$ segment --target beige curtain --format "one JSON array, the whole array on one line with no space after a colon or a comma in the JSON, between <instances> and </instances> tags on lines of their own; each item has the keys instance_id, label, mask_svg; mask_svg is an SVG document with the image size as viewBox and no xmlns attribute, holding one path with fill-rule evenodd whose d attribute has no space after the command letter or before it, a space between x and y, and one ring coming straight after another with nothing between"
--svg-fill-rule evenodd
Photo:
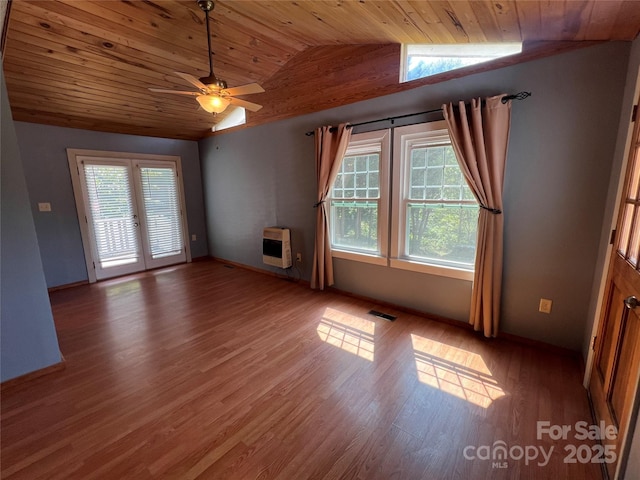
<instances>
[{"instance_id":1,"label":"beige curtain","mask_svg":"<svg viewBox=\"0 0 640 480\"><path fill-rule=\"evenodd\" d=\"M473 99L469 107L462 102L456 107L451 104L442 107L458 162L466 180L481 206L479 215L474 280L470 316L470 322L476 331L482 331L486 337L497 337L500 315L503 255L503 227L502 202L503 184L510 124L511 100L503 104L501 100L506 95L500 95L486 99L483 107L481 99Z\"/></svg>"},{"instance_id":2,"label":"beige curtain","mask_svg":"<svg viewBox=\"0 0 640 480\"><path fill-rule=\"evenodd\" d=\"M351 127L347 128L347 124L340 124L336 129L328 126L320 127L315 130L315 159L317 183L317 211L315 244L311 283L311 288L317 288L323 290L325 286L329 286L334 283L332 259L331 257L328 218L327 212L329 207L325 202L335 179L340 168L341 162L348 146L351 135Z\"/></svg>"}]
</instances>

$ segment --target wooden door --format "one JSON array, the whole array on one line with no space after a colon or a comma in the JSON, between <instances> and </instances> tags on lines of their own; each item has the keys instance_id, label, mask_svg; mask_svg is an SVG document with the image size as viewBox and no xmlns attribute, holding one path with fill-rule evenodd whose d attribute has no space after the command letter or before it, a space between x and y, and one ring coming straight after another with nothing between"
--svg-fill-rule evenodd
<instances>
[{"instance_id":1,"label":"wooden door","mask_svg":"<svg viewBox=\"0 0 640 480\"><path fill-rule=\"evenodd\" d=\"M636 121L630 149L628 165L616 232L615 246L613 250L604 294L603 311L597 336L594 342L595 353L589 388L597 420L616 427L618 431L616 438L602 439L602 443L615 451L616 460L605 464L609 478L614 479L618 458L623 448L622 441L627 430L635 395L640 367L640 167L640 121Z\"/></svg>"}]
</instances>

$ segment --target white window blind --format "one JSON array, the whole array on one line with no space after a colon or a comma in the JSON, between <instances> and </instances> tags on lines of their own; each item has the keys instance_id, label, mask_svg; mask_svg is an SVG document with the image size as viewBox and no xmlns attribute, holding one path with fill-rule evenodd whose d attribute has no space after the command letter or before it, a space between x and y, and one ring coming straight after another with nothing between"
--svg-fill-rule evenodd
<instances>
[{"instance_id":1,"label":"white window blind","mask_svg":"<svg viewBox=\"0 0 640 480\"><path fill-rule=\"evenodd\" d=\"M182 227L180 205L178 194L177 177L175 165L165 167L151 167L139 165L140 177L146 220L146 229L148 237L151 258L155 259L173 255L180 253L183 248Z\"/></svg>"},{"instance_id":2,"label":"white window blind","mask_svg":"<svg viewBox=\"0 0 640 480\"><path fill-rule=\"evenodd\" d=\"M84 164L84 170L91 218L94 228L98 259L103 268L137 262L140 255L135 228L134 208L132 203L130 171L128 166L114 165L100 165Z\"/></svg>"}]
</instances>

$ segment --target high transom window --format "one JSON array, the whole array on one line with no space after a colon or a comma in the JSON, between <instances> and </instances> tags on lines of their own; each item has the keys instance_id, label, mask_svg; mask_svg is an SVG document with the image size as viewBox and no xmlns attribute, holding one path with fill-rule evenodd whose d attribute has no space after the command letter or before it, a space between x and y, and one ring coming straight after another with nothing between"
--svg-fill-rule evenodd
<instances>
[{"instance_id":1,"label":"high transom window","mask_svg":"<svg viewBox=\"0 0 640 480\"><path fill-rule=\"evenodd\" d=\"M429 44L405 44L402 48L401 75L400 81L404 82L426 77L476 64L519 53L522 51L522 43L487 43L483 44L443 44L439 45Z\"/></svg>"}]
</instances>

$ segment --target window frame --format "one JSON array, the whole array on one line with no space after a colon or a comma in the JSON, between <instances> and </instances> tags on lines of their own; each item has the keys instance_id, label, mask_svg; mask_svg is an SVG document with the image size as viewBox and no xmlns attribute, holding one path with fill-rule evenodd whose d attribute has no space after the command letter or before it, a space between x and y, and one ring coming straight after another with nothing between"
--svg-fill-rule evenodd
<instances>
[{"instance_id":1,"label":"window frame","mask_svg":"<svg viewBox=\"0 0 640 480\"><path fill-rule=\"evenodd\" d=\"M442 44L402 44L400 55L399 83L410 82L477 65L490 62L514 55L522 54L523 42L501 42L499 43ZM409 80L408 77L410 72L409 63L411 56L421 56L449 60L462 58L466 59L477 58L478 62L471 62L451 68L445 69L436 73L420 76Z\"/></svg>"},{"instance_id":2,"label":"window frame","mask_svg":"<svg viewBox=\"0 0 640 480\"><path fill-rule=\"evenodd\" d=\"M380 156L379 169L379 184L377 229L378 251L373 251L348 247L341 245L333 245L333 201L344 199L333 198L333 184L326 199L330 233L331 252L333 257L386 266L388 265L388 245L389 209L390 159L391 150L390 143L391 134L390 129L386 129L362 133L352 134L349 144L343 158L355 155L379 152ZM354 200L372 201L372 199L358 198L354 197Z\"/></svg>"},{"instance_id":3,"label":"window frame","mask_svg":"<svg viewBox=\"0 0 640 480\"><path fill-rule=\"evenodd\" d=\"M473 281L474 267L469 268L459 267L450 264L425 261L407 254L406 240L407 236L407 210L409 203L416 203L416 200L410 200L407 195L409 184L410 153L413 148L434 144L451 144L446 122L442 120L399 127L394 130L393 171L393 189L394 193L392 201L391 238L390 267ZM450 203L461 204L478 205L477 200L469 200L451 201ZM448 201L437 200L437 202L417 201L421 203L449 203Z\"/></svg>"},{"instance_id":4,"label":"window frame","mask_svg":"<svg viewBox=\"0 0 640 480\"><path fill-rule=\"evenodd\" d=\"M403 157L403 152L407 147L407 142L402 139L417 139L416 144L425 144L424 135L433 132L432 138L447 139L451 143L446 121L442 120L353 134L344 157L367 153L367 147L377 143L380 153L378 232L378 251L374 252L341 246L334 246L333 241L332 202L333 184L327 197L331 250L332 257L423 273L470 281L474 279L474 268L458 268L450 264L439 264L404 255L406 236L406 211L402 207L408 179L406 174L407 162ZM475 200L463 201L461 203L478 204Z\"/></svg>"}]
</instances>

